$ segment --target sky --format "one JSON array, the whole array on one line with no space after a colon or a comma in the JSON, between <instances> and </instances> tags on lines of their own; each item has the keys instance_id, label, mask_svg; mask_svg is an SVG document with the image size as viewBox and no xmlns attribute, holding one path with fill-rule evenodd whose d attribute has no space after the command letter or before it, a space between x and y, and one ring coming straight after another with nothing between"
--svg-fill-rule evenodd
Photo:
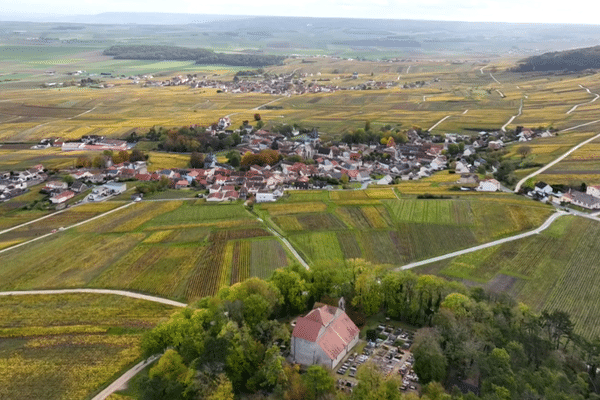
<instances>
[{"instance_id":1,"label":"sky","mask_svg":"<svg viewBox=\"0 0 600 400\"><path fill-rule=\"evenodd\" d=\"M94 14L106 12L153 12L238 15L266 15L289 16L363 18L405 19L498 22L568 23L575 24L599 24L596 11L593 0L571 0L567 2L554 0L352 0L217 0L51 0L23 0L10 2L5 0L0 13L26 15L31 12L55 14Z\"/></svg>"}]
</instances>

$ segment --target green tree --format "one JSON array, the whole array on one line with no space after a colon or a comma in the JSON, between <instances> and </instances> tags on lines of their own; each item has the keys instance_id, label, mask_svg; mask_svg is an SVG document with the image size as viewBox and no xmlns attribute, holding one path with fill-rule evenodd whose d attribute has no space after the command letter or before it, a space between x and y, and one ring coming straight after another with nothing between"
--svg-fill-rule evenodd
<instances>
[{"instance_id":1,"label":"green tree","mask_svg":"<svg viewBox=\"0 0 600 400\"><path fill-rule=\"evenodd\" d=\"M302 376L307 392L307 398L311 400L316 400L322 398L326 395L333 392L335 383L334 379L328 371L322 367L317 365L309 366L306 373Z\"/></svg>"},{"instance_id":2,"label":"green tree","mask_svg":"<svg viewBox=\"0 0 600 400\"><path fill-rule=\"evenodd\" d=\"M143 152L137 149L133 149L131 152L131 154L129 156L129 161L132 162L141 161L145 161L146 159L146 157Z\"/></svg>"},{"instance_id":3,"label":"green tree","mask_svg":"<svg viewBox=\"0 0 600 400\"><path fill-rule=\"evenodd\" d=\"M434 381L441 382L445 380L446 376L446 370L447 362L439 343L439 335L433 328L423 328L418 331L412 349L415 360L414 369L423 385Z\"/></svg>"},{"instance_id":4,"label":"green tree","mask_svg":"<svg viewBox=\"0 0 600 400\"><path fill-rule=\"evenodd\" d=\"M190 156L190 167L193 168L203 168L204 164L204 154L197 152L193 152Z\"/></svg>"},{"instance_id":5,"label":"green tree","mask_svg":"<svg viewBox=\"0 0 600 400\"><path fill-rule=\"evenodd\" d=\"M288 269L277 269L271 276L270 280L279 290L283 298L284 306L286 309L287 314L296 314L304 311L306 307L306 298L304 294L306 290L306 283L298 273Z\"/></svg>"},{"instance_id":6,"label":"green tree","mask_svg":"<svg viewBox=\"0 0 600 400\"><path fill-rule=\"evenodd\" d=\"M104 156L97 155L92 161L92 167L95 168L101 169L106 167L106 160Z\"/></svg>"},{"instance_id":7,"label":"green tree","mask_svg":"<svg viewBox=\"0 0 600 400\"><path fill-rule=\"evenodd\" d=\"M207 400L234 400L233 386L231 382L224 374L220 374L217 379L217 386L215 390L207 398Z\"/></svg>"},{"instance_id":8,"label":"green tree","mask_svg":"<svg viewBox=\"0 0 600 400\"><path fill-rule=\"evenodd\" d=\"M73 184L75 180L72 175L66 175L63 177L63 181L69 185L69 186Z\"/></svg>"},{"instance_id":9,"label":"green tree","mask_svg":"<svg viewBox=\"0 0 600 400\"><path fill-rule=\"evenodd\" d=\"M175 349L169 349L162 355L157 364L150 369L149 374L149 378L151 379L157 376L165 379L182 383L184 382L188 372L188 370L184 363L182 358Z\"/></svg>"}]
</instances>

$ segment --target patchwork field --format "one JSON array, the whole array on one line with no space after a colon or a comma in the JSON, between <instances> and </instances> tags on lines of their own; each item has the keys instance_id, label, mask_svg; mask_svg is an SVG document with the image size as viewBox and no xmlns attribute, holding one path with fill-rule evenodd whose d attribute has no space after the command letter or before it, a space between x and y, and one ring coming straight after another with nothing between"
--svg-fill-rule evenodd
<instances>
[{"instance_id":1,"label":"patchwork field","mask_svg":"<svg viewBox=\"0 0 600 400\"><path fill-rule=\"evenodd\" d=\"M283 202L275 204L261 204L258 211L261 216L286 236L309 263L325 260L342 260L354 258L363 258L375 263L402 265L411 261L435 256L532 229L542 224L553 213L550 207L508 194L455 196L450 199L419 199L409 196L397 197L392 188L378 188L362 191L329 191L329 200L315 193L292 192ZM400 184L397 189L402 190L404 184Z\"/></svg>"},{"instance_id":2,"label":"patchwork field","mask_svg":"<svg viewBox=\"0 0 600 400\"><path fill-rule=\"evenodd\" d=\"M420 267L416 270L423 273L436 273L447 277L485 286L494 291L507 292L539 312L545 309L567 311L576 325L576 331L591 339L600 335L600 297L597 289L600 285L600 277L596 270L600 257L600 250L597 245L600 235L600 223L579 217L567 216L559 219L547 230L540 234L528 238L472 253L432 265Z\"/></svg>"},{"instance_id":3,"label":"patchwork field","mask_svg":"<svg viewBox=\"0 0 600 400\"><path fill-rule=\"evenodd\" d=\"M288 256L282 245L249 214L241 204L210 205L201 200L138 203L73 229L53 235L16 250L10 250L0 255L0 290L17 289L83 287L118 288L150 293L186 301L213 294L223 285L229 285L253 276L268 277L273 270L288 265ZM83 219L95 207L108 207L109 202L75 208L57 216L62 220ZM46 225L57 223L50 220ZM24 234L18 229L15 234ZM0 235L0 239L11 233Z\"/></svg>"},{"instance_id":4,"label":"patchwork field","mask_svg":"<svg viewBox=\"0 0 600 400\"><path fill-rule=\"evenodd\" d=\"M0 398L13 400L40 399L56 400L63 399L83 399L88 398L141 358L140 344L141 334L165 319L174 311L173 307L119 296L86 294L0 297Z\"/></svg>"}]
</instances>

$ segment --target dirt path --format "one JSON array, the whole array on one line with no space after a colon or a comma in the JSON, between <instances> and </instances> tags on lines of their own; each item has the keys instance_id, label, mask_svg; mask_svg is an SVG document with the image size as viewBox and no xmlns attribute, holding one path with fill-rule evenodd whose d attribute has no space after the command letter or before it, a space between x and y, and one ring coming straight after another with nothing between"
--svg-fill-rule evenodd
<instances>
[{"instance_id":1,"label":"dirt path","mask_svg":"<svg viewBox=\"0 0 600 400\"><path fill-rule=\"evenodd\" d=\"M256 111L260 109L260 108L271 104L280 100L284 98L285 97L281 97L266 103L258 106L254 108L246 110L247 111ZM225 118L229 118L234 115L240 114L243 112L235 112L237 113L232 113L225 116Z\"/></svg>"},{"instance_id":2,"label":"dirt path","mask_svg":"<svg viewBox=\"0 0 600 400\"><path fill-rule=\"evenodd\" d=\"M590 104L594 102L600 98L600 94L594 93L592 93L589 89L585 87L580 84L579 87L586 90L589 94L594 95L595 95L595 98L587 102L581 103L574 106L568 111L567 110L566 114L570 114L574 111L580 106L587 104Z\"/></svg>"},{"instance_id":3,"label":"dirt path","mask_svg":"<svg viewBox=\"0 0 600 400\"><path fill-rule=\"evenodd\" d=\"M121 290L77 288L75 289L38 290L12 291L8 291L0 292L0 296L36 295L44 295L67 294L81 293L102 294L116 295L154 302L176 307L187 307L187 304L159 297Z\"/></svg>"},{"instance_id":4,"label":"dirt path","mask_svg":"<svg viewBox=\"0 0 600 400\"><path fill-rule=\"evenodd\" d=\"M404 265L396 270L405 270L440 261L477 251L502 244L517 240L534 235L538 234L546 229L558 218L564 215L568 215L566 212L558 211L553 214L538 228L534 230L513 236L497 240L492 242L462 250L450 253L440 256Z\"/></svg>"},{"instance_id":5,"label":"dirt path","mask_svg":"<svg viewBox=\"0 0 600 400\"><path fill-rule=\"evenodd\" d=\"M515 193L519 192L522 185L529 179L545 171L553 166L567 157L572 153L581 147L600 137L600 133L582 142L575 146L565 153L553 161L543 167L521 179L517 184L514 191ZM564 132L585 126L600 122L600 120L596 120L589 123L584 124L580 125L560 131L558 132Z\"/></svg>"},{"instance_id":6,"label":"dirt path","mask_svg":"<svg viewBox=\"0 0 600 400\"><path fill-rule=\"evenodd\" d=\"M492 74L493 73L489 73L490 76L496 83L501 84L503 84L495 78Z\"/></svg>"},{"instance_id":7,"label":"dirt path","mask_svg":"<svg viewBox=\"0 0 600 400\"><path fill-rule=\"evenodd\" d=\"M267 230L280 239L294 256L297 260L305 269L309 270L310 268L309 266L294 248L288 240L278 233L278 232L266 225L265 221L261 218L257 216L257 220L262 223L265 224Z\"/></svg>"},{"instance_id":8,"label":"dirt path","mask_svg":"<svg viewBox=\"0 0 600 400\"><path fill-rule=\"evenodd\" d=\"M451 117L449 114L448 116L446 116L436 123L431 127L427 130L430 132L440 124L447 119Z\"/></svg>"},{"instance_id":9,"label":"dirt path","mask_svg":"<svg viewBox=\"0 0 600 400\"><path fill-rule=\"evenodd\" d=\"M506 127L513 122L513 120L520 116L522 114L523 104L523 99L521 99L520 108L519 106L518 114L511 117L507 123L502 126L501 130L504 132L506 132Z\"/></svg>"},{"instance_id":10,"label":"dirt path","mask_svg":"<svg viewBox=\"0 0 600 400\"><path fill-rule=\"evenodd\" d=\"M124 389L129 380L140 372L147 366L156 360L161 356L159 355L154 355L146 360L142 361L136 365L126 372L120 377L97 395L91 399L94 400L104 400L112 394L120 389Z\"/></svg>"}]
</instances>

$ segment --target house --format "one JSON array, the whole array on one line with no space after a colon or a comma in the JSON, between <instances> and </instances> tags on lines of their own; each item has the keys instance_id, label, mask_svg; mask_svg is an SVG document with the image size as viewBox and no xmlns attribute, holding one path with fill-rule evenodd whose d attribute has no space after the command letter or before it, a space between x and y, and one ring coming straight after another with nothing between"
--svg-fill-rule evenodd
<instances>
[{"instance_id":1,"label":"house","mask_svg":"<svg viewBox=\"0 0 600 400\"><path fill-rule=\"evenodd\" d=\"M478 187L475 189L476 191L493 192L500 190L501 185L500 185L499 181L498 181L494 179L489 179L480 182Z\"/></svg>"},{"instance_id":2,"label":"house","mask_svg":"<svg viewBox=\"0 0 600 400\"><path fill-rule=\"evenodd\" d=\"M379 185L388 185L392 183L393 181L392 177L389 175L387 175L385 176L376 182Z\"/></svg>"},{"instance_id":3,"label":"house","mask_svg":"<svg viewBox=\"0 0 600 400\"><path fill-rule=\"evenodd\" d=\"M68 184L66 182L58 181L51 181L47 182L44 188L46 191L59 190L63 190L68 188Z\"/></svg>"},{"instance_id":4,"label":"house","mask_svg":"<svg viewBox=\"0 0 600 400\"><path fill-rule=\"evenodd\" d=\"M356 344L359 338L359 329L341 308L325 305L313 310L303 317L299 317L292 334L291 343L291 356L295 362L304 365L322 365L333 369Z\"/></svg>"},{"instance_id":5,"label":"house","mask_svg":"<svg viewBox=\"0 0 600 400\"><path fill-rule=\"evenodd\" d=\"M259 192L257 193L256 194L256 201L257 203L268 202L273 202L277 200L277 199L274 194L275 193L263 192Z\"/></svg>"},{"instance_id":6,"label":"house","mask_svg":"<svg viewBox=\"0 0 600 400\"><path fill-rule=\"evenodd\" d=\"M75 193L69 190L65 191L55 196L51 197L50 196L50 201L54 204L58 204L63 203L70 199L74 197Z\"/></svg>"},{"instance_id":7,"label":"house","mask_svg":"<svg viewBox=\"0 0 600 400\"><path fill-rule=\"evenodd\" d=\"M75 181L71 186L71 190L77 193L80 193L86 191L88 188L88 186L82 182L80 181Z\"/></svg>"},{"instance_id":8,"label":"house","mask_svg":"<svg viewBox=\"0 0 600 400\"><path fill-rule=\"evenodd\" d=\"M600 198L600 186L587 186L586 190L586 194L590 195L597 198Z\"/></svg>"},{"instance_id":9,"label":"house","mask_svg":"<svg viewBox=\"0 0 600 400\"><path fill-rule=\"evenodd\" d=\"M465 185L475 185L479 184L479 179L477 175L475 174L462 174L460 178L457 182L458 184Z\"/></svg>"},{"instance_id":10,"label":"house","mask_svg":"<svg viewBox=\"0 0 600 400\"><path fill-rule=\"evenodd\" d=\"M184 179L185 180L180 180L175 183L175 189L179 189L186 188L189 186L189 182L188 181Z\"/></svg>"},{"instance_id":11,"label":"house","mask_svg":"<svg viewBox=\"0 0 600 400\"><path fill-rule=\"evenodd\" d=\"M535 192L546 195L551 194L553 191L552 187L549 185L541 181L536 183L535 188L534 187Z\"/></svg>"},{"instance_id":12,"label":"house","mask_svg":"<svg viewBox=\"0 0 600 400\"><path fill-rule=\"evenodd\" d=\"M585 208L590 209L600 209L600 199L587 194L582 192L572 190L568 193L563 195L560 200Z\"/></svg>"}]
</instances>

